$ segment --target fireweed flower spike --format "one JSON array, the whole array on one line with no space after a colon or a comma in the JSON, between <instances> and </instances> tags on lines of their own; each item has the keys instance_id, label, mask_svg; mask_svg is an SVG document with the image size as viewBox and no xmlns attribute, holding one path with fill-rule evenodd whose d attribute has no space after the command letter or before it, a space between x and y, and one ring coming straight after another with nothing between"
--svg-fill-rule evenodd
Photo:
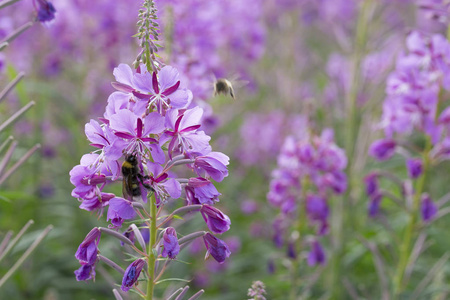
<instances>
[{"instance_id":1,"label":"fireweed flower spike","mask_svg":"<svg viewBox=\"0 0 450 300\"><path fill-rule=\"evenodd\" d=\"M299 137L289 136L285 141L278 156L278 166L272 173L272 179L267 197L269 203L280 209L280 214L273 224L275 244L280 248L286 241L288 248L298 248L298 244L293 247L290 240L284 241L283 236L289 228L298 232L299 228L295 224L300 216L306 216L308 220L302 220L301 224L307 224L314 228L316 235L321 236L327 235L329 231L329 219L331 210L328 205L329 198L343 194L347 187L347 178L343 171L347 164L347 159L343 149L339 148L334 142L333 132L327 128L320 136L306 135ZM326 260L324 251L318 242L314 242L309 257L310 265L325 264ZM334 197L333 201L343 201ZM303 249L297 249L300 253Z\"/></svg>"},{"instance_id":2,"label":"fireweed flower spike","mask_svg":"<svg viewBox=\"0 0 450 300\"><path fill-rule=\"evenodd\" d=\"M153 59L155 49L149 52L145 45L139 61L146 65L137 64L135 70L123 63L113 70L116 81L112 86L118 90L109 95L104 115L98 120L90 120L85 127L85 134L96 151L84 155L77 166L70 171L70 181L75 186L71 194L81 202L80 208L90 211L97 211L100 216L107 208L107 219L110 223L109 228L94 228L79 247L76 255L83 267L75 272L77 280L89 280L95 277L95 265L99 262L114 265L116 270L121 270L120 263L97 255L101 232L110 235L125 245L123 251L130 251L135 260L126 270L122 282L122 290L127 291L135 285L145 264L146 266L147 294L145 299L153 299L154 289L166 268L167 264L156 263L162 257L176 259L182 243L203 237L208 254L222 264L230 254L230 250L223 241L204 231L184 232L185 228L165 227L174 218L185 213L201 213L208 227L213 233L222 234L230 228L230 218L213 206L221 195L209 178L221 182L228 174L227 166L229 162L228 156L219 152L213 152L209 142L211 138L203 132L201 121L204 109L191 104L192 94L184 85L180 75L174 67L164 66L155 60L150 62L141 60ZM145 0L143 10L140 14L141 21L156 15L153 1ZM108 185L123 185L123 194L107 193L103 191ZM177 176L178 168L184 168L179 174L191 171L191 178L181 178ZM148 230L147 245L137 228ZM128 230L123 234L118 232L126 219ZM184 237L178 241L177 232ZM148 24L155 24L155 18L151 20ZM167 207L174 210L167 213ZM186 201L178 201L181 196Z\"/></svg>"},{"instance_id":3,"label":"fireweed flower spike","mask_svg":"<svg viewBox=\"0 0 450 300\"><path fill-rule=\"evenodd\" d=\"M385 137L374 142L369 149L369 154L378 160L390 160L398 148L398 154L403 155L406 161L406 169L409 179L402 180L402 188L401 199L391 193L378 190L378 185L373 183L367 186L369 197L369 216L374 216L379 212L381 198L392 198L408 216L398 254L399 259L393 279L394 298L398 298L408 284L409 276L406 276L410 257L414 251L413 242L413 237L419 234L422 227L418 226L421 218L424 223L430 223L436 216L438 208L427 192L430 170L436 166L439 161L450 159L449 153L449 142L450 132L449 127L450 111L446 104L446 95L450 89L450 42L441 34L427 35L418 31L412 31L406 38L406 50L397 57L395 69L388 77L386 83L386 97L383 104L383 111L379 127L384 130ZM440 1L420 1L421 8L431 11L438 6L433 5ZM441 17L435 14L435 18L448 17L447 4L444 4ZM418 138L426 142L417 144Z\"/></svg>"}]
</instances>

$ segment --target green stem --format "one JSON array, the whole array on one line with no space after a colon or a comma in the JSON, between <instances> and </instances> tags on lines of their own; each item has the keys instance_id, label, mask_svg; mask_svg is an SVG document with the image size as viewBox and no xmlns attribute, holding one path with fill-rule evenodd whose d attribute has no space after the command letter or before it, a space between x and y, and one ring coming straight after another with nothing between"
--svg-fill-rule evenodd
<instances>
[{"instance_id":1,"label":"green stem","mask_svg":"<svg viewBox=\"0 0 450 300\"><path fill-rule=\"evenodd\" d=\"M304 230L304 227L307 221L306 218L306 205L305 207L307 192L310 185L308 177L305 177L302 182L302 190L301 197L299 205L302 209L298 209L298 217L294 226L294 230L298 232L298 236L295 242L296 247L295 248L298 254L300 252L302 244L301 242L302 238L302 234ZM298 279L301 257L299 254L292 263L291 278L291 287L289 297L290 300L295 300L299 298L297 294L298 290Z\"/></svg>"},{"instance_id":2,"label":"green stem","mask_svg":"<svg viewBox=\"0 0 450 300\"><path fill-rule=\"evenodd\" d=\"M360 65L365 52L365 47L368 35L368 24L371 10L373 9L372 0L365 0L362 4L356 25L356 29L354 45L354 56L351 86L348 95L346 106L347 111L346 126L346 152L348 159L348 163L346 172L348 180L348 186L345 196L339 201L335 200L332 211L332 227L331 225L333 244L333 255L331 259L331 272L330 276L329 287L332 293L332 299L341 299L342 295L342 284L339 282L341 274L342 257L344 253L345 236L344 233L345 211L344 206L350 209L352 204L349 200L353 187L353 176L352 171L355 143L359 126L357 110L357 106L358 88L360 84ZM353 225L353 221L349 213L347 222Z\"/></svg>"},{"instance_id":3,"label":"green stem","mask_svg":"<svg viewBox=\"0 0 450 300\"><path fill-rule=\"evenodd\" d=\"M149 277L147 285L147 295L146 300L152 300L153 298L155 282L154 283L155 277L155 266L156 258L154 249L156 246L157 227L156 222L156 214L157 210L156 205L156 200L154 194L149 198L150 208L150 214L151 218L150 223L150 239L148 247L148 269Z\"/></svg>"},{"instance_id":4,"label":"green stem","mask_svg":"<svg viewBox=\"0 0 450 300\"><path fill-rule=\"evenodd\" d=\"M411 248L411 244L414 233L414 229L417 225L418 217L420 206L420 201L425 185L427 172L430 166L429 153L432 147L430 138L427 138L426 145L423 154L423 172L422 176L418 180L416 186L412 209L409 214L409 222L406 228L403 236L403 240L399 250L399 262L395 273L394 282L394 299L398 298L403 290L404 286L403 278L404 278L405 271L409 261Z\"/></svg>"}]
</instances>

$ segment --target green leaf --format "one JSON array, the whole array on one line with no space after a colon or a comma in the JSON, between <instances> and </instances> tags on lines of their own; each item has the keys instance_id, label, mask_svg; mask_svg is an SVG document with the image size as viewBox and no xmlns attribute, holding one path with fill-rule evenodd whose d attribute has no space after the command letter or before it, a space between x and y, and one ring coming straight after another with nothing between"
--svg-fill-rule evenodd
<instances>
[{"instance_id":1,"label":"green leaf","mask_svg":"<svg viewBox=\"0 0 450 300\"><path fill-rule=\"evenodd\" d=\"M155 285L168 281L180 281L185 282L187 283L191 281L192 280L187 280L179 278L167 278L169 279L164 279L156 282Z\"/></svg>"},{"instance_id":2,"label":"green leaf","mask_svg":"<svg viewBox=\"0 0 450 300\"><path fill-rule=\"evenodd\" d=\"M11 199L8 198L1 195L0 196L0 200L2 200L6 202L11 203L12 202Z\"/></svg>"}]
</instances>

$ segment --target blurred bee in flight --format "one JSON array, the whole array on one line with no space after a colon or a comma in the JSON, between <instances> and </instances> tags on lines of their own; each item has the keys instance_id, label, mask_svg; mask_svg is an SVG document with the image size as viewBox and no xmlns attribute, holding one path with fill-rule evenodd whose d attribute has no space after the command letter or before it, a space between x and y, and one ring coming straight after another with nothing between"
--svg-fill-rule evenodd
<instances>
[{"instance_id":1,"label":"blurred bee in flight","mask_svg":"<svg viewBox=\"0 0 450 300\"><path fill-rule=\"evenodd\" d=\"M238 80L239 76L240 75L235 75L230 78L231 79L222 78L216 79L214 76L213 93L213 97L215 97L221 94L225 96L229 96L233 99L236 99L234 87L240 88L248 84L248 81L242 80Z\"/></svg>"},{"instance_id":2,"label":"blurred bee in flight","mask_svg":"<svg viewBox=\"0 0 450 300\"><path fill-rule=\"evenodd\" d=\"M144 180L148 178L148 177L141 174L140 171L137 158L135 154L131 154L126 156L121 169L123 177L123 194L124 198L129 200L133 200L133 197L141 196L141 186L153 192L155 191L150 185L144 184Z\"/></svg>"},{"instance_id":3,"label":"blurred bee in flight","mask_svg":"<svg viewBox=\"0 0 450 300\"><path fill-rule=\"evenodd\" d=\"M231 82L228 80L224 78L219 78L221 79L217 79L214 84L214 91L213 95L214 97L220 94L222 94L226 96L230 95L233 99L235 99L235 95L233 87Z\"/></svg>"}]
</instances>

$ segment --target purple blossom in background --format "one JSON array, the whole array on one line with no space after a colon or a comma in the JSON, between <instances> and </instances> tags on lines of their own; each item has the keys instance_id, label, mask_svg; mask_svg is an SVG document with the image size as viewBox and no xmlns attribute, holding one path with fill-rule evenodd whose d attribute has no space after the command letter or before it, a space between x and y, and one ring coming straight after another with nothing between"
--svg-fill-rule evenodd
<instances>
[{"instance_id":1,"label":"purple blossom in background","mask_svg":"<svg viewBox=\"0 0 450 300\"><path fill-rule=\"evenodd\" d=\"M378 194L379 188L378 175L374 173L371 173L364 178L364 182L366 187L366 194L370 197L372 197Z\"/></svg>"},{"instance_id":2,"label":"purple blossom in background","mask_svg":"<svg viewBox=\"0 0 450 300\"><path fill-rule=\"evenodd\" d=\"M417 3L418 7L423 10L426 16L427 17L442 23L447 24L450 13L450 3L446 0L418 0Z\"/></svg>"},{"instance_id":3,"label":"purple blossom in background","mask_svg":"<svg viewBox=\"0 0 450 300\"><path fill-rule=\"evenodd\" d=\"M298 115L287 115L280 111L274 111L266 114L258 113L248 113L240 130L240 134L242 142L235 155L244 166L255 166L262 168L266 165L261 163L262 162L275 160L279 152L284 139L289 134L294 133L296 137L300 138L306 135L307 121L305 117Z\"/></svg>"},{"instance_id":4,"label":"purple blossom in background","mask_svg":"<svg viewBox=\"0 0 450 300\"><path fill-rule=\"evenodd\" d=\"M441 89L450 90L450 43L441 35L437 34L430 36L414 31L408 35L406 42L408 52L401 55L397 58L396 67L387 79L386 96L383 106L383 115L379 126L384 129L387 138L374 142L369 150L369 154L380 160L387 160L393 155L396 142L392 138L395 133L405 136L410 135L414 131L420 132L429 137L434 147L432 151L436 158L447 159L445 150L449 132L446 129L447 111L445 107L440 117L436 118L439 100L439 93Z\"/></svg>"},{"instance_id":5,"label":"purple blossom in background","mask_svg":"<svg viewBox=\"0 0 450 300\"><path fill-rule=\"evenodd\" d=\"M315 223L319 223L319 228L317 234L319 235L323 235L328 233L328 224L329 208L326 199L317 195L307 194L305 206L307 215L310 222L314 224Z\"/></svg>"},{"instance_id":6,"label":"purple blossom in background","mask_svg":"<svg viewBox=\"0 0 450 300\"><path fill-rule=\"evenodd\" d=\"M415 179L419 177L422 173L423 169L423 164L421 159L419 158L415 158L417 159L407 159L406 161L406 165L408 173L408 176L413 179Z\"/></svg>"},{"instance_id":7,"label":"purple blossom in background","mask_svg":"<svg viewBox=\"0 0 450 300\"><path fill-rule=\"evenodd\" d=\"M341 195L347 188L347 179L344 170L347 165L347 158L343 149L339 148L334 142L334 134L332 130L325 129L320 136L311 135L300 138L290 137L286 138L278 157L278 166L272 173L272 179L267 199L274 206L280 208L281 214L274 223L274 241L279 248L282 244L285 225L283 223L293 222L299 216L294 213L300 207L304 210L311 226L317 226L317 235L324 235L328 233L330 212L327 201L328 197L334 194ZM310 253L310 257L316 257L320 264L325 263L325 259L320 258L320 247L314 244L313 249ZM343 201L338 198L333 201ZM303 210L297 214L304 214Z\"/></svg>"},{"instance_id":8,"label":"purple blossom in background","mask_svg":"<svg viewBox=\"0 0 450 300\"><path fill-rule=\"evenodd\" d=\"M371 218L373 218L377 216L379 212L380 208L380 204L383 197L381 194L375 194L370 197L368 204L368 213Z\"/></svg>"},{"instance_id":9,"label":"purple blossom in background","mask_svg":"<svg viewBox=\"0 0 450 300\"><path fill-rule=\"evenodd\" d=\"M164 257L168 257L171 259L175 259L178 254L180 250L180 247L178 241L177 235L175 229L172 227L168 227L164 233L163 236L163 247L162 256Z\"/></svg>"},{"instance_id":10,"label":"purple blossom in background","mask_svg":"<svg viewBox=\"0 0 450 300\"><path fill-rule=\"evenodd\" d=\"M378 140L373 143L370 147L369 149L369 153L370 155L378 160L387 160L391 158L395 153L395 149L396 145L395 141L391 139L384 139L382 140Z\"/></svg>"},{"instance_id":11,"label":"purple blossom in background","mask_svg":"<svg viewBox=\"0 0 450 300\"><path fill-rule=\"evenodd\" d=\"M421 200L421 205L420 209L422 218L425 223L429 223L430 222L436 217L438 210L438 208L436 204L432 201L431 197L427 194L423 194Z\"/></svg>"},{"instance_id":12,"label":"purple blossom in background","mask_svg":"<svg viewBox=\"0 0 450 300\"><path fill-rule=\"evenodd\" d=\"M130 264L125 271L121 287L122 291L127 291L135 284L138 279L143 267L146 263L144 259L137 259L137 260Z\"/></svg>"},{"instance_id":13,"label":"purple blossom in background","mask_svg":"<svg viewBox=\"0 0 450 300\"><path fill-rule=\"evenodd\" d=\"M324 265L326 262L326 255L322 246L317 240L314 240L311 244L311 248L307 259L308 265L313 266L318 265L316 264Z\"/></svg>"}]
</instances>

